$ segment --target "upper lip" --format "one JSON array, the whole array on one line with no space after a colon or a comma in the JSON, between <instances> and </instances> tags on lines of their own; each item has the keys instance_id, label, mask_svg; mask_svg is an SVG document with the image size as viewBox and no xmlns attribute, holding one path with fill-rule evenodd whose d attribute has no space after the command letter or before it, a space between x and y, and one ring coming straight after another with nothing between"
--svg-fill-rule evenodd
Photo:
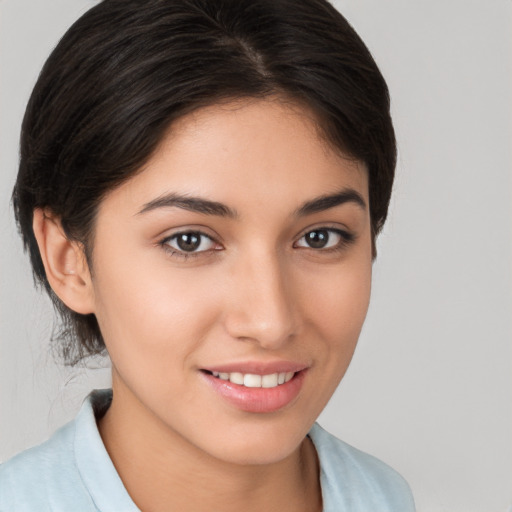
<instances>
[{"instance_id":1,"label":"upper lip","mask_svg":"<svg viewBox=\"0 0 512 512\"><path fill-rule=\"evenodd\" d=\"M200 369L211 372L228 373L238 372L244 374L266 375L270 374L292 372L296 373L309 367L309 365L307 364L291 361L280 360L276 361L265 362L253 361L235 362L226 364L212 365Z\"/></svg>"}]
</instances>

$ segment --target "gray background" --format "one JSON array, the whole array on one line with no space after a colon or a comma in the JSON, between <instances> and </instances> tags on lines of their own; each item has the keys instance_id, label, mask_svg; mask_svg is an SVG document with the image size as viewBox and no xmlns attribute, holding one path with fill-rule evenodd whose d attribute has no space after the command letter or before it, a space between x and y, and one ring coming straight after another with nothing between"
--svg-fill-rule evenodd
<instances>
[{"instance_id":1,"label":"gray background","mask_svg":"<svg viewBox=\"0 0 512 512\"><path fill-rule=\"evenodd\" d=\"M393 99L393 111L400 148L398 172L390 219L380 239L371 309L350 371L321 418L323 425L341 438L385 460L404 475L413 488L419 512L505 512L511 504L512 459L511 374L512 249L511 182L512 1L508 0L337 0L335 4L366 41L388 81ZM18 133L23 109L42 63L65 29L94 2L87 0L0 0L0 110L1 131L0 176L0 460L46 438L55 428L74 416L88 390L109 385L108 364L99 362L97 369L67 369L54 364L48 350L53 315L46 299L33 290L29 267L13 224L8 198L16 174Z\"/></svg>"}]
</instances>

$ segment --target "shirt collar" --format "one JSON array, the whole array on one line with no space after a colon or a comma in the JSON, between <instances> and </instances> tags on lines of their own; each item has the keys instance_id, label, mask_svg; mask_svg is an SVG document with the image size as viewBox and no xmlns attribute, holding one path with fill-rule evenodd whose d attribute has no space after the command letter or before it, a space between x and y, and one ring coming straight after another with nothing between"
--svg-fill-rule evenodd
<instances>
[{"instance_id":1,"label":"shirt collar","mask_svg":"<svg viewBox=\"0 0 512 512\"><path fill-rule=\"evenodd\" d=\"M96 416L101 417L108 408L112 399L112 389L94 390L84 402L75 422L75 433L74 448L76 464L82 480L97 508L103 512L140 512L130 497L121 480L111 460L100 436L96 422Z\"/></svg>"}]
</instances>

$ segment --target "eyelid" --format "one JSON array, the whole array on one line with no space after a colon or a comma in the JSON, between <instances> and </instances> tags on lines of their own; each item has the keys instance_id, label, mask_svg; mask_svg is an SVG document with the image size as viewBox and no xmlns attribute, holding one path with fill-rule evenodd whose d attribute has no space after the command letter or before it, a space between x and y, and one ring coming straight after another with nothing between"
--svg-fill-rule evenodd
<instances>
[{"instance_id":1,"label":"eyelid","mask_svg":"<svg viewBox=\"0 0 512 512\"><path fill-rule=\"evenodd\" d=\"M310 226L304 230L294 243L294 247L297 247L306 249L310 249L317 252L326 252L338 250L355 241L356 235L347 229L344 229L338 226L326 225L320 225L318 226ZM313 232L316 231L327 231L331 233L334 233L340 237L339 241L334 247L320 248L315 248L307 246L297 246L296 244L301 240L309 233Z\"/></svg>"},{"instance_id":2,"label":"eyelid","mask_svg":"<svg viewBox=\"0 0 512 512\"><path fill-rule=\"evenodd\" d=\"M161 238L157 243L161 247L172 256L175 256L185 258L195 257L208 254L222 249L222 246L216 237L203 231L204 228L191 226L189 227L184 227L176 229L175 231ZM214 244L214 247L206 249L198 251L185 251L177 247L173 247L168 243L172 240L175 239L179 236L185 234L195 234L208 239Z\"/></svg>"},{"instance_id":3,"label":"eyelid","mask_svg":"<svg viewBox=\"0 0 512 512\"><path fill-rule=\"evenodd\" d=\"M330 231L334 231L343 234L353 236L352 230L345 226L346 225L341 225L337 223L332 223L326 222L328 223L316 223L308 226L300 231L296 238L297 240L303 237L307 234L313 231L324 230Z\"/></svg>"}]
</instances>

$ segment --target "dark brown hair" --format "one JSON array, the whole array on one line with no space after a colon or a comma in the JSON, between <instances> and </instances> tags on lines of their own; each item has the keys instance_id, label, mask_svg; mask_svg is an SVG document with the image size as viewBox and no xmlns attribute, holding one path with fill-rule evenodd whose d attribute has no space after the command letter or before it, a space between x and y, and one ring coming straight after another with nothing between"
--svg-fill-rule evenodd
<instances>
[{"instance_id":1,"label":"dark brown hair","mask_svg":"<svg viewBox=\"0 0 512 512\"><path fill-rule=\"evenodd\" d=\"M325 0L104 0L91 9L68 30L45 64L30 98L22 125L20 166L13 197L16 218L32 263L35 279L45 287L63 321L57 337L68 362L73 363L85 356L104 352L105 346L95 315L80 315L68 309L52 291L47 279L32 227L34 208L45 207L60 218L67 237L82 243L90 259L96 211L103 196L135 174L150 157L174 120L196 109L221 101L238 98L259 98L277 94L307 105L317 116L322 132L334 147L365 163L368 169L371 222L374 237L378 234L386 218L394 174L396 152L387 86L367 48L346 20Z\"/></svg>"}]
</instances>

